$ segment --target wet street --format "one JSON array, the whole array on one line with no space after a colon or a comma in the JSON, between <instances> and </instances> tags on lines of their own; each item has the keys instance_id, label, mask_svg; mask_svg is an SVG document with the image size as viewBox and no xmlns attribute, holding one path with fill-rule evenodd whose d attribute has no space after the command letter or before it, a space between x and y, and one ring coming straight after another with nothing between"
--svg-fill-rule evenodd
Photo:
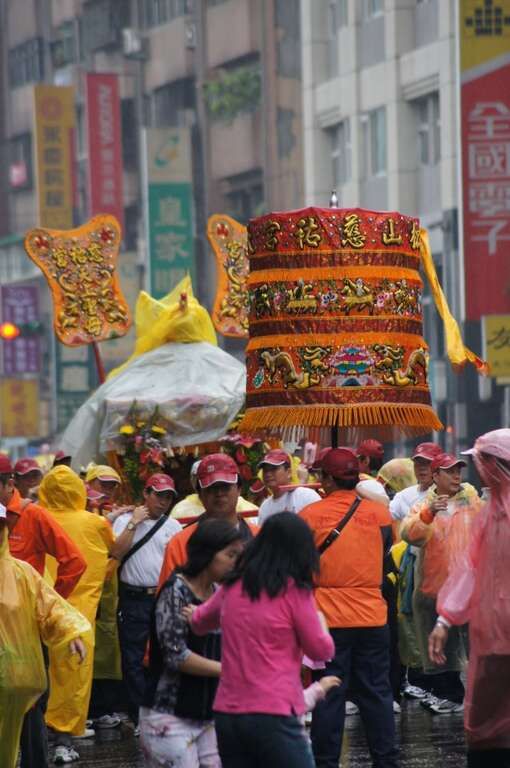
<instances>
[{"instance_id":1,"label":"wet street","mask_svg":"<svg viewBox=\"0 0 510 768\"><path fill-rule=\"evenodd\" d=\"M401 768L463 768L465 751L462 722L462 715L432 716L424 710L414 701L404 701L401 715L396 715L397 729L401 747ZM133 738L131 729L123 725L121 729L100 732L95 741L80 742L77 747L82 759L76 765L80 768L143 768L144 764L139 748L137 739ZM365 768L370 764L363 731L359 716L347 717L341 768Z\"/></svg>"}]
</instances>

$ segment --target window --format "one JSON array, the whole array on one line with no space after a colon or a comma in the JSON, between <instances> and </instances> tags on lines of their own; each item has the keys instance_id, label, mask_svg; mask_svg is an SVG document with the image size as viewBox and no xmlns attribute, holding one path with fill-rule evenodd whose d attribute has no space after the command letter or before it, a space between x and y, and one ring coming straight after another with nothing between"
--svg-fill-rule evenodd
<instances>
[{"instance_id":1,"label":"window","mask_svg":"<svg viewBox=\"0 0 510 768\"><path fill-rule=\"evenodd\" d=\"M173 20L188 13L188 0L139 0L139 9L142 26L147 27L157 26Z\"/></svg>"},{"instance_id":2,"label":"window","mask_svg":"<svg viewBox=\"0 0 510 768\"><path fill-rule=\"evenodd\" d=\"M346 119L328 130L331 148L331 159L333 187L338 188L347 182L351 179L351 155L350 132L350 121Z\"/></svg>"},{"instance_id":3,"label":"window","mask_svg":"<svg viewBox=\"0 0 510 768\"><path fill-rule=\"evenodd\" d=\"M55 30L54 40L51 44L51 54L53 66L59 68L77 61L76 50L76 43L75 28L73 22L66 22Z\"/></svg>"},{"instance_id":4,"label":"window","mask_svg":"<svg viewBox=\"0 0 510 768\"><path fill-rule=\"evenodd\" d=\"M363 15L364 19L370 19L384 13L384 0L363 0Z\"/></svg>"},{"instance_id":5,"label":"window","mask_svg":"<svg viewBox=\"0 0 510 768\"><path fill-rule=\"evenodd\" d=\"M9 51L8 57L9 84L12 88L22 86L28 83L42 81L44 74L43 47L43 40L40 38L34 38L15 47Z\"/></svg>"},{"instance_id":6,"label":"window","mask_svg":"<svg viewBox=\"0 0 510 768\"><path fill-rule=\"evenodd\" d=\"M154 91L153 107L153 111L156 127L175 127L183 124L184 117L183 112L194 108L194 89L192 79L182 79L173 82Z\"/></svg>"},{"instance_id":7,"label":"window","mask_svg":"<svg viewBox=\"0 0 510 768\"><path fill-rule=\"evenodd\" d=\"M367 113L361 118L363 127L363 169L365 178L384 175L386 173L387 159L386 136L386 113L384 107Z\"/></svg>"},{"instance_id":8,"label":"window","mask_svg":"<svg viewBox=\"0 0 510 768\"><path fill-rule=\"evenodd\" d=\"M223 192L226 203L226 212L234 218L242 223L247 223L249 219L262 213L263 202L264 198L262 172L259 170L254 170L225 180L222 185L224 187Z\"/></svg>"},{"instance_id":9,"label":"window","mask_svg":"<svg viewBox=\"0 0 510 768\"><path fill-rule=\"evenodd\" d=\"M138 148L138 136L139 128L137 120L135 99L123 99L121 102L122 143L122 148L123 166L125 170L130 171L135 170L137 166Z\"/></svg>"},{"instance_id":10,"label":"window","mask_svg":"<svg viewBox=\"0 0 510 768\"><path fill-rule=\"evenodd\" d=\"M130 26L130 7L129 0L90 0L83 5L81 30L83 47L85 53L117 46L121 43L122 29Z\"/></svg>"},{"instance_id":11,"label":"window","mask_svg":"<svg viewBox=\"0 0 510 768\"><path fill-rule=\"evenodd\" d=\"M338 29L347 24L347 0L329 0L328 9L328 27L327 32L328 38L327 42L328 50L328 73L330 77L335 77L338 73Z\"/></svg>"},{"instance_id":12,"label":"window","mask_svg":"<svg viewBox=\"0 0 510 768\"><path fill-rule=\"evenodd\" d=\"M421 165L432 166L437 165L440 160L440 125L439 94L435 93L416 100L417 127L418 139L418 160Z\"/></svg>"}]
</instances>

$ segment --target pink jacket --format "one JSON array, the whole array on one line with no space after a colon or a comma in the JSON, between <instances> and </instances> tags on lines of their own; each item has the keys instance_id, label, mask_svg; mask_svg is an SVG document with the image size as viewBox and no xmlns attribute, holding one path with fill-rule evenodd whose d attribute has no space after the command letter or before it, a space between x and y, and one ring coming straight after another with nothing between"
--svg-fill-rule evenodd
<instances>
[{"instance_id":1,"label":"pink jacket","mask_svg":"<svg viewBox=\"0 0 510 768\"><path fill-rule=\"evenodd\" d=\"M222 635L222 671L214 705L214 711L236 714L256 713L282 715L301 715L306 711L300 677L300 671L303 653L316 661L326 661L334 655L334 644L330 635L321 628L312 592L297 588L293 581L289 581L288 587L284 594L272 599L263 593L258 600L252 601L242 590L241 581L227 588L222 587L204 604L194 610L192 622L193 630L198 634L205 634L221 627Z\"/></svg>"}]
</instances>

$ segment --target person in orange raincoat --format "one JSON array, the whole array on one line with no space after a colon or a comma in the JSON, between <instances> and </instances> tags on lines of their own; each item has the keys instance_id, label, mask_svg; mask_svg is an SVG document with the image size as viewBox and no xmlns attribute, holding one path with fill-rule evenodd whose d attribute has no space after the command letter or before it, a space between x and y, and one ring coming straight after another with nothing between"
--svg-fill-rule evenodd
<instances>
[{"instance_id":1,"label":"person in orange raincoat","mask_svg":"<svg viewBox=\"0 0 510 768\"><path fill-rule=\"evenodd\" d=\"M474 486L461 482L461 469L467 465L463 459L443 453L435 457L431 463L434 484L423 501L417 503L403 521L401 529L402 539L419 548L416 564L416 577L413 598L413 615L424 673L430 677L430 695L420 700L420 704L435 714L447 714L463 711L464 688L460 675L466 658L467 646L466 627L460 627L451 633L446 651L444 663L439 667L430 661L428 653L428 638L437 620L436 603L438 592L468 547L473 524L480 511L482 503Z\"/></svg>"},{"instance_id":2,"label":"person in orange raincoat","mask_svg":"<svg viewBox=\"0 0 510 768\"><path fill-rule=\"evenodd\" d=\"M22 726L25 714L46 689L47 681L41 646L41 640L75 667L72 654L77 654L83 662L86 648L79 638L90 631L90 624L82 615L57 594L29 564L13 558L10 554L7 539L6 508L0 503L0 741L0 765L4 768L15 768Z\"/></svg>"},{"instance_id":3,"label":"person in orange raincoat","mask_svg":"<svg viewBox=\"0 0 510 768\"><path fill-rule=\"evenodd\" d=\"M83 482L68 466L57 466L46 475L40 486L39 495L41 503L54 517L78 547L87 563L87 569L67 600L89 620L93 630L83 638L87 649L87 660L78 669L69 664L68 660L60 650L50 652L50 695L46 718L47 724L57 732L57 745L71 750L71 735L82 736L85 730L92 684L94 657L94 631L96 614L107 570L109 552L114 540L111 527L105 519L86 511L86 490ZM55 568L50 560L48 564L50 572Z\"/></svg>"}]
</instances>

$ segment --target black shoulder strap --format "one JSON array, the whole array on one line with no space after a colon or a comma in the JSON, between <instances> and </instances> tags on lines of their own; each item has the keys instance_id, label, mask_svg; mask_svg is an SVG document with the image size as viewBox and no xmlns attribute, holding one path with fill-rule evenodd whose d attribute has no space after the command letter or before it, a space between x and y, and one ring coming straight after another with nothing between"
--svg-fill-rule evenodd
<instances>
[{"instance_id":1,"label":"black shoulder strap","mask_svg":"<svg viewBox=\"0 0 510 768\"><path fill-rule=\"evenodd\" d=\"M126 562L150 540L164 524L168 519L167 515L163 514L150 530L137 542L132 547L124 556L121 561L118 570L119 575Z\"/></svg>"},{"instance_id":2,"label":"black shoulder strap","mask_svg":"<svg viewBox=\"0 0 510 768\"><path fill-rule=\"evenodd\" d=\"M356 497L346 514L339 522L335 528L329 533L318 549L319 555L322 555L340 535L342 531L354 514L361 501L361 497Z\"/></svg>"}]
</instances>

